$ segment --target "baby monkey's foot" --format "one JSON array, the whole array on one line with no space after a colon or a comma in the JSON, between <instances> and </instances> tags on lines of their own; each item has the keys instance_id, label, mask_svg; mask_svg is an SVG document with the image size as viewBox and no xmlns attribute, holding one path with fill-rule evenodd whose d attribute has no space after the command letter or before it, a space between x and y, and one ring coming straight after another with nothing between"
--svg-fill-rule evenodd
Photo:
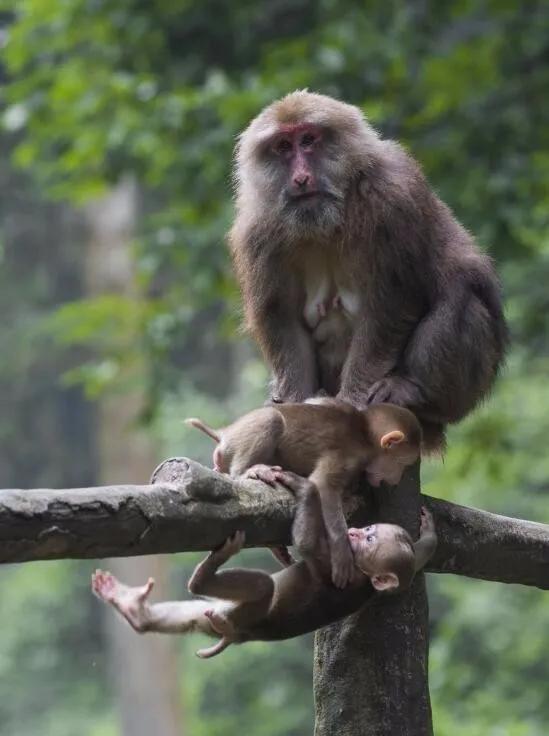
<instances>
[{"instance_id":1,"label":"baby monkey's foot","mask_svg":"<svg viewBox=\"0 0 549 736\"><path fill-rule=\"evenodd\" d=\"M279 469L275 473L275 481L278 482L297 495L316 490L316 487L313 482L308 479L289 471L283 471Z\"/></svg>"},{"instance_id":2,"label":"baby monkey's foot","mask_svg":"<svg viewBox=\"0 0 549 736\"><path fill-rule=\"evenodd\" d=\"M222 564L233 556L239 553L243 547L245 542L245 531L236 531L235 533L226 539L222 546L210 553L210 556L216 558L216 563L218 560L220 565Z\"/></svg>"},{"instance_id":3,"label":"baby monkey's foot","mask_svg":"<svg viewBox=\"0 0 549 736\"><path fill-rule=\"evenodd\" d=\"M273 555L280 563L284 567L288 567L296 561L290 553L288 549L285 545L271 546L270 549Z\"/></svg>"},{"instance_id":4,"label":"baby monkey's foot","mask_svg":"<svg viewBox=\"0 0 549 736\"><path fill-rule=\"evenodd\" d=\"M272 486L274 486L276 482L276 473L283 469L279 466L271 466L263 464L256 464L247 470L244 475L245 478L260 480Z\"/></svg>"},{"instance_id":5,"label":"baby monkey's foot","mask_svg":"<svg viewBox=\"0 0 549 736\"><path fill-rule=\"evenodd\" d=\"M136 631L141 633L147 630L149 620L147 599L154 585L154 581L151 577L144 586L130 587L123 584L110 573L98 569L92 576L92 590L97 597L113 606L130 624Z\"/></svg>"}]
</instances>

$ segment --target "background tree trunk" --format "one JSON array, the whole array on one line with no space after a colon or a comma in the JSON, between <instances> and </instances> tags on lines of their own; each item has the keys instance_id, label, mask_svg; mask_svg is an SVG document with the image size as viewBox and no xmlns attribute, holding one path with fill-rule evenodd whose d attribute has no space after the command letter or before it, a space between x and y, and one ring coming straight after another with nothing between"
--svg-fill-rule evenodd
<instances>
[{"instance_id":1,"label":"background tree trunk","mask_svg":"<svg viewBox=\"0 0 549 736\"><path fill-rule=\"evenodd\" d=\"M176 658L172 639L158 635L140 638L118 617L106 615L105 620L110 658L110 667L116 691L121 723L121 733L125 736L179 736L183 733ZM89 207L91 235L87 265L88 290L91 296L109 292L131 295L134 288L133 260L130 239L134 229L137 206L137 192L132 180L124 180L109 196ZM139 387L117 394L108 394L99 401L97 422L99 473L103 483L118 483L129 479L136 483L147 483L155 461L155 451L149 434L136 428L142 403ZM115 575L131 584L139 584L150 576L155 578L158 596L169 599L167 558L158 556L109 559L106 565Z\"/></svg>"}]
</instances>

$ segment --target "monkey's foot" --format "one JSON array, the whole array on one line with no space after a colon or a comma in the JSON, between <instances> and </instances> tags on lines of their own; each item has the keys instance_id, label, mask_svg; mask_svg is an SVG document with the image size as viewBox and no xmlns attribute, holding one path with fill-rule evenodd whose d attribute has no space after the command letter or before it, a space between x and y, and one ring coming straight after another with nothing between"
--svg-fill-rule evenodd
<instances>
[{"instance_id":1,"label":"monkey's foot","mask_svg":"<svg viewBox=\"0 0 549 736\"><path fill-rule=\"evenodd\" d=\"M113 606L131 625L137 632L144 632L148 623L148 606L147 599L154 585L154 579L150 577L145 585L137 587L130 587L123 584L112 574L98 569L92 576L92 591L97 597Z\"/></svg>"},{"instance_id":2,"label":"monkey's foot","mask_svg":"<svg viewBox=\"0 0 549 736\"><path fill-rule=\"evenodd\" d=\"M336 548L331 551L332 580L335 586L339 588L345 588L354 577L355 568L354 557L350 546L346 539L344 543L338 544Z\"/></svg>"},{"instance_id":3,"label":"monkey's foot","mask_svg":"<svg viewBox=\"0 0 549 736\"><path fill-rule=\"evenodd\" d=\"M256 464L248 469L244 474L244 478L247 478L256 480L260 480L272 486L276 485L276 472L283 470L280 466L271 466L263 464Z\"/></svg>"},{"instance_id":4,"label":"monkey's foot","mask_svg":"<svg viewBox=\"0 0 549 736\"><path fill-rule=\"evenodd\" d=\"M275 474L275 480L283 485L296 495L299 495L311 491L316 490L314 483L309 480L290 471L277 471Z\"/></svg>"},{"instance_id":5,"label":"monkey's foot","mask_svg":"<svg viewBox=\"0 0 549 736\"><path fill-rule=\"evenodd\" d=\"M423 404L423 398L419 387L414 383L405 378L396 376L388 376L374 383L370 388L368 392L367 399L367 404L390 403L404 407L417 407Z\"/></svg>"},{"instance_id":6,"label":"monkey's foot","mask_svg":"<svg viewBox=\"0 0 549 736\"><path fill-rule=\"evenodd\" d=\"M280 563L284 567L288 567L296 562L290 553L288 549L285 545L280 545L271 547L270 548L273 555Z\"/></svg>"},{"instance_id":7,"label":"monkey's foot","mask_svg":"<svg viewBox=\"0 0 549 736\"><path fill-rule=\"evenodd\" d=\"M245 544L245 531L236 531L235 533L226 539L222 546L210 553L210 557L214 557L216 562L220 565L227 561L231 557L239 553Z\"/></svg>"}]
</instances>

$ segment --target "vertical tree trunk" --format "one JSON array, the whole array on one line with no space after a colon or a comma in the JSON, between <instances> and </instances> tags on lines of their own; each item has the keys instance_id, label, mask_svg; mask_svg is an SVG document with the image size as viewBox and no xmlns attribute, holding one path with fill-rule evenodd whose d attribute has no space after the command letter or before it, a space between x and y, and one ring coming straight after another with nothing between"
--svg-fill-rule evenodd
<instances>
[{"instance_id":1,"label":"vertical tree trunk","mask_svg":"<svg viewBox=\"0 0 549 736\"><path fill-rule=\"evenodd\" d=\"M106 618L111 665L123 736L179 736L183 733L174 640L158 635L138 638L126 624L117 617L108 614ZM87 267L88 294L93 295L108 292L131 294L134 283L130 239L135 223L136 191L132 181L125 181L107 197L88 209L91 237ZM106 396L98 404L98 449L101 483L147 483L158 460L149 435L136 427L135 422L141 408L142 398L138 389ZM170 598L167 589L167 558L157 556L108 560L108 567L121 579L131 584L142 584L150 575L156 579L156 592L161 599Z\"/></svg>"},{"instance_id":2,"label":"vertical tree trunk","mask_svg":"<svg viewBox=\"0 0 549 736\"><path fill-rule=\"evenodd\" d=\"M423 573L417 575L412 588L404 594L376 598L374 603L342 621L318 631L315 638L314 680L316 717L315 736L433 736L428 683L428 606ZM400 524L417 537L419 515L419 465L406 475L398 488L375 493L379 506L379 519Z\"/></svg>"}]
</instances>

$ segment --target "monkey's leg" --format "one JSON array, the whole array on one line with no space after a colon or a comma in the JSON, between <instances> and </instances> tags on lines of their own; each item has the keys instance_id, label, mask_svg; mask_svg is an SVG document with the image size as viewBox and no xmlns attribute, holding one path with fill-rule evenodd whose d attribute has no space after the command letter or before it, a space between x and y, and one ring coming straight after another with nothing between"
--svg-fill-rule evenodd
<instances>
[{"instance_id":1,"label":"monkey's leg","mask_svg":"<svg viewBox=\"0 0 549 736\"><path fill-rule=\"evenodd\" d=\"M243 603L265 601L268 606L272 597L274 586L271 576L264 571L236 568L218 572L218 568L230 558L241 550L245 539L244 532L237 532L229 538L221 548L210 553L202 562L198 564L188 584L188 590L194 594L218 598Z\"/></svg>"},{"instance_id":2,"label":"monkey's leg","mask_svg":"<svg viewBox=\"0 0 549 736\"><path fill-rule=\"evenodd\" d=\"M238 421L225 433L223 441L223 451L230 459L230 474L234 477L241 475L255 466L274 466L277 444L284 430L284 419L278 410L274 407L267 407L255 411L243 419Z\"/></svg>"},{"instance_id":3,"label":"monkey's leg","mask_svg":"<svg viewBox=\"0 0 549 736\"><path fill-rule=\"evenodd\" d=\"M150 578L144 586L130 587L123 584L110 573L97 570L92 577L92 589L96 596L116 609L138 633L152 632L167 633L182 633L197 631L217 637L217 632L212 626L206 614L213 604L206 601L172 601L149 604L148 598L155 582Z\"/></svg>"},{"instance_id":4,"label":"monkey's leg","mask_svg":"<svg viewBox=\"0 0 549 736\"><path fill-rule=\"evenodd\" d=\"M327 534L330 551L332 571L332 581L337 588L344 588L354 576L354 557L348 539L347 526L343 512L342 501L342 493L350 479L344 465L340 461L337 455L332 454L321 458L309 479L317 486L320 499L321 510Z\"/></svg>"}]
</instances>

